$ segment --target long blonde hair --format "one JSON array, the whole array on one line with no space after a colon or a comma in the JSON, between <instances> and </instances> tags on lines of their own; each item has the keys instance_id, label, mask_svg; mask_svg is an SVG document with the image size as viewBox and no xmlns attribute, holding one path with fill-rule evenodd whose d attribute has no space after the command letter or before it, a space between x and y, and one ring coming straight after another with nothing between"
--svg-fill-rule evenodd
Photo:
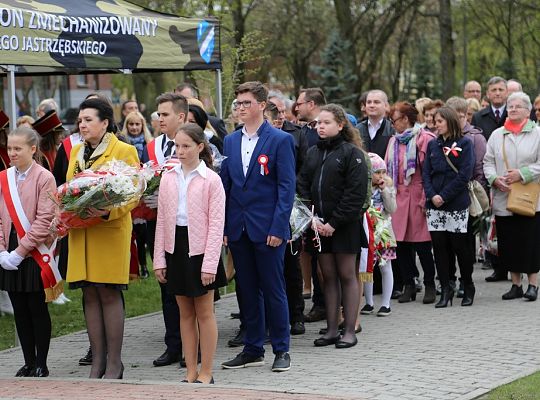
<instances>
[{"instance_id":1,"label":"long blonde hair","mask_svg":"<svg viewBox=\"0 0 540 400\"><path fill-rule=\"evenodd\" d=\"M153 140L153 138L147 126L146 121L144 117L141 113L137 111L133 111L128 114L125 119L124 125L122 129L121 134L125 136L126 138L129 137L127 126L129 122L136 119L140 119L142 126L142 133L144 134L145 142L148 143Z\"/></svg>"}]
</instances>

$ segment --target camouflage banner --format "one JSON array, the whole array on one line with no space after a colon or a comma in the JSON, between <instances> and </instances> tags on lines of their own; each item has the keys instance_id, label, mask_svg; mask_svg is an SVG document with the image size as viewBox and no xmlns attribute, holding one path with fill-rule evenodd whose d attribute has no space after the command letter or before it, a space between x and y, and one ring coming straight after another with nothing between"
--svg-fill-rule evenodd
<instances>
[{"instance_id":1,"label":"camouflage banner","mask_svg":"<svg viewBox=\"0 0 540 400\"><path fill-rule=\"evenodd\" d=\"M211 17L203 19L178 17L155 12L121 0L61 0L35 1L0 0L0 64L21 66L18 72L31 71L35 73L57 71L71 72L115 70L124 69L139 72L147 71L221 69L219 22Z\"/></svg>"}]
</instances>

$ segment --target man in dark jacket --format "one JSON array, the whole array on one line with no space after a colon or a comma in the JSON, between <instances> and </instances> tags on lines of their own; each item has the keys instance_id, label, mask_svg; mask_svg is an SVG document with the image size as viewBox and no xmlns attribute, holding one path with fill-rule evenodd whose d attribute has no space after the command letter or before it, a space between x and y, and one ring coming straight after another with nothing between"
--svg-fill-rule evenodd
<instances>
[{"instance_id":1,"label":"man in dark jacket","mask_svg":"<svg viewBox=\"0 0 540 400\"><path fill-rule=\"evenodd\" d=\"M494 130L504 125L507 115L506 109L507 89L507 82L503 77L494 76L487 82L487 96L490 102L490 105L474 114L471 123L474 126L481 129L486 139L486 141Z\"/></svg>"},{"instance_id":2,"label":"man in dark jacket","mask_svg":"<svg viewBox=\"0 0 540 400\"><path fill-rule=\"evenodd\" d=\"M475 113L473 116L471 124L476 127L481 129L487 141L494 130L504 125L507 116L506 107L506 100L508 95L507 88L507 81L503 78L498 76L494 76L487 82L487 96L491 104L485 108ZM492 282L506 280L508 275L506 268L500 264L498 257L486 252L486 257L493 267L494 271L492 275L485 278L487 282Z\"/></svg>"},{"instance_id":3,"label":"man in dark jacket","mask_svg":"<svg viewBox=\"0 0 540 400\"><path fill-rule=\"evenodd\" d=\"M392 123L386 117L386 113L389 106L387 96L385 92L381 90L371 90L367 93L365 111L368 118L360 122L356 127L360 132L365 151L378 154L381 158L385 158L386 151L389 140L395 133Z\"/></svg>"}]
</instances>

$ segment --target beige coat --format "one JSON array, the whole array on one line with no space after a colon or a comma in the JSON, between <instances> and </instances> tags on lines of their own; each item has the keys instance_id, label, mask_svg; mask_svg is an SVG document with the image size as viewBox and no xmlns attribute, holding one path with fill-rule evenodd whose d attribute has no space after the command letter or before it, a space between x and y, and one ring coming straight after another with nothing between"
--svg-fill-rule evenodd
<instances>
[{"instance_id":1,"label":"beige coat","mask_svg":"<svg viewBox=\"0 0 540 400\"><path fill-rule=\"evenodd\" d=\"M503 137L504 141L508 163L510 169L519 169L521 174L523 183L528 183L534 181L540 181L540 128L531 121L529 121L518 136L513 134L503 127L496 129L488 139L486 153L484 157L484 173L491 186L497 177L506 175L507 169L505 165L503 154ZM492 186L493 200L492 206L494 215L499 216L510 216L514 215L506 209L508 194L499 190ZM536 212L540 211L540 200L536 208Z\"/></svg>"}]
</instances>

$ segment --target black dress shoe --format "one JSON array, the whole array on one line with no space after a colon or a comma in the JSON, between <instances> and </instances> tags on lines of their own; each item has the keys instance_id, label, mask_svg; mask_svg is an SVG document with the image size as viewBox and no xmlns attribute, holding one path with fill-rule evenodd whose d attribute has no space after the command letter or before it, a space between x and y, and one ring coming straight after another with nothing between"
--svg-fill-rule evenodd
<instances>
[{"instance_id":1,"label":"black dress shoe","mask_svg":"<svg viewBox=\"0 0 540 400\"><path fill-rule=\"evenodd\" d=\"M211 380L207 383L210 384L214 384L215 382L213 377L211 377ZM202 384L205 383L201 381L197 379L197 380L194 381L194 383ZM186 381L187 383L187 380Z\"/></svg>"},{"instance_id":2,"label":"black dress shoe","mask_svg":"<svg viewBox=\"0 0 540 400\"><path fill-rule=\"evenodd\" d=\"M313 307L309 312L309 313L305 315L304 320L304 321L309 323L324 320L326 319L326 312L324 308L319 306L313 306Z\"/></svg>"},{"instance_id":3,"label":"black dress shoe","mask_svg":"<svg viewBox=\"0 0 540 400\"><path fill-rule=\"evenodd\" d=\"M32 375L30 376L37 377L48 377L49 375L49 371L47 367L46 366L44 367L36 367L34 370Z\"/></svg>"},{"instance_id":4,"label":"black dress shoe","mask_svg":"<svg viewBox=\"0 0 540 400\"><path fill-rule=\"evenodd\" d=\"M512 286L510 290L502 295L502 299L505 300L510 300L520 298L524 297L523 296L523 291L522 286L518 286L514 284L512 284Z\"/></svg>"},{"instance_id":5,"label":"black dress shoe","mask_svg":"<svg viewBox=\"0 0 540 400\"><path fill-rule=\"evenodd\" d=\"M169 351L165 351L162 355L153 361L153 365L157 367L159 367L174 364L172 363L178 362L180 357L178 353L176 354L170 353Z\"/></svg>"},{"instance_id":6,"label":"black dress shoe","mask_svg":"<svg viewBox=\"0 0 540 400\"><path fill-rule=\"evenodd\" d=\"M358 339L355 337L353 342L347 342L342 340L338 340L335 344L335 347L338 348L342 349L343 348L349 348L354 346L358 343Z\"/></svg>"},{"instance_id":7,"label":"black dress shoe","mask_svg":"<svg viewBox=\"0 0 540 400\"><path fill-rule=\"evenodd\" d=\"M534 301L537 299L538 293L538 287L530 284L529 283L527 291L524 293L523 297L529 300L530 301Z\"/></svg>"},{"instance_id":8,"label":"black dress shoe","mask_svg":"<svg viewBox=\"0 0 540 400\"><path fill-rule=\"evenodd\" d=\"M400 290L395 290L392 292L391 299L397 299L402 295L402 291Z\"/></svg>"},{"instance_id":9,"label":"black dress shoe","mask_svg":"<svg viewBox=\"0 0 540 400\"><path fill-rule=\"evenodd\" d=\"M305 333L305 327L304 322L303 322L297 321L299 322L293 322L291 325L290 334L293 335L300 335Z\"/></svg>"},{"instance_id":10,"label":"black dress shoe","mask_svg":"<svg viewBox=\"0 0 540 400\"><path fill-rule=\"evenodd\" d=\"M32 376L34 369L34 367L32 366L24 365L18 370L15 376L16 377L27 377Z\"/></svg>"},{"instance_id":11,"label":"black dress shoe","mask_svg":"<svg viewBox=\"0 0 540 400\"><path fill-rule=\"evenodd\" d=\"M314 340L314 346L317 347L321 347L328 346L334 344L339 340L340 336L338 334L338 336L331 338L327 338L321 337L317 339Z\"/></svg>"},{"instance_id":12,"label":"black dress shoe","mask_svg":"<svg viewBox=\"0 0 540 400\"><path fill-rule=\"evenodd\" d=\"M140 275L141 279L147 279L149 277L149 273L147 268L146 265L141 265L140 270Z\"/></svg>"},{"instance_id":13,"label":"black dress shoe","mask_svg":"<svg viewBox=\"0 0 540 400\"><path fill-rule=\"evenodd\" d=\"M485 281L488 282L506 281L508 278L507 274L506 273L500 274L502 273L493 272L493 274L485 278Z\"/></svg>"},{"instance_id":14,"label":"black dress shoe","mask_svg":"<svg viewBox=\"0 0 540 400\"><path fill-rule=\"evenodd\" d=\"M83 366L84 365L91 365L93 357L92 356L92 351L91 347L89 347L86 355L83 357L79 359L79 365Z\"/></svg>"},{"instance_id":15,"label":"black dress shoe","mask_svg":"<svg viewBox=\"0 0 540 400\"><path fill-rule=\"evenodd\" d=\"M228 346L231 347L239 347L244 345L245 331L246 330L241 329L239 331L238 329L236 336L228 341Z\"/></svg>"}]
</instances>

